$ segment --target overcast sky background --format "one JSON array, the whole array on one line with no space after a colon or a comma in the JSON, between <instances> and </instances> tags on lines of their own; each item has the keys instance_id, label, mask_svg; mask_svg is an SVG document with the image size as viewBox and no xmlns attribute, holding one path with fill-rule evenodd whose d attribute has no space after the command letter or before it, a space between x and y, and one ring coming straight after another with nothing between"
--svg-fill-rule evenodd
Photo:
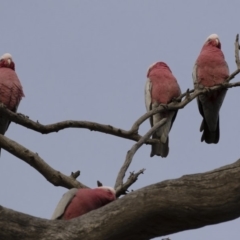
<instances>
[{"instance_id":1,"label":"overcast sky background","mask_svg":"<svg viewBox=\"0 0 240 240\"><path fill-rule=\"evenodd\" d=\"M193 86L191 76L193 66L205 40L210 34L215 33L219 35L224 53L231 72L236 69L234 55L234 42L236 34L240 32L239 18L240 0L224 1L211 1L207 0L195 1L188 0L182 1L139 1L40 1L22 0L20 1L1 1L0 12L1 31L0 46L0 55L6 52L11 53L16 65L16 71L22 83L26 97L22 101L18 111L44 124L48 124L64 120L88 120L111 125L128 130L136 119L145 113L144 96L144 88L148 66L157 61L165 61L170 67L183 91ZM143 146L136 154L128 172L146 167L146 171L130 189L135 189L168 179L180 178L182 175L205 172L236 161L240 156L239 146L240 140L239 114L240 88L228 90L220 115L220 142L216 145L209 145L200 142L201 135L199 131L201 118L195 101L179 112L170 135L170 154L166 160L159 157L150 158L150 146ZM91 187L95 187L98 179L105 185L113 186L118 172L128 151L135 142L83 129L70 129L46 135L40 134L12 122L6 136L39 154L49 165L67 175L72 171L81 170L80 181ZM34 169L22 161L3 150L0 161L0 205L42 218L50 218L61 196L67 190L61 187L55 187ZM170 235L171 240L235 239L239 237L239 219L234 221ZM150 128L147 120L140 129L140 134L146 133ZM240 75L235 79L240 80Z\"/></svg>"}]
</instances>

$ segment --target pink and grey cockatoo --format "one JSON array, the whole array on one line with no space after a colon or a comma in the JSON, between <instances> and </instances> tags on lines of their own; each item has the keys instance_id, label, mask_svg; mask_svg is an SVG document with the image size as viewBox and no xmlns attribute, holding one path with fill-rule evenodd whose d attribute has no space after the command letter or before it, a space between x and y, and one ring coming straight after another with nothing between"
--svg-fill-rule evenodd
<instances>
[{"instance_id":1,"label":"pink and grey cockatoo","mask_svg":"<svg viewBox=\"0 0 240 240\"><path fill-rule=\"evenodd\" d=\"M52 220L59 219L69 220L77 217L87 213L93 210L101 207L115 200L116 199L115 190L110 187L103 186L93 189L88 189L86 188L82 189L78 189L74 188L65 193L59 202L51 218Z\"/></svg>"},{"instance_id":2,"label":"pink and grey cockatoo","mask_svg":"<svg viewBox=\"0 0 240 240\"><path fill-rule=\"evenodd\" d=\"M211 34L207 39L203 46L199 56L198 57L195 64L192 75L195 88L205 88L211 87L215 85L221 84L225 82L229 75L229 71L228 66L224 58L224 54L221 50L221 43L217 34ZM218 143L219 139L220 132L219 127L219 112L227 91L226 89L221 89L221 90L210 92L205 95L201 95L197 97L197 100L199 111L203 118L203 120L200 127L200 131L203 131L201 141L204 141L209 144L212 143Z\"/></svg>"},{"instance_id":3,"label":"pink and grey cockatoo","mask_svg":"<svg viewBox=\"0 0 240 240\"><path fill-rule=\"evenodd\" d=\"M162 104L168 104L171 100L180 96L181 91L176 79L173 75L170 69L166 63L162 62L157 62L150 67L147 74L147 81L145 87L145 102L147 111L151 110L158 107ZM150 119L151 128L153 126L163 118L167 118L167 122L161 127L153 134L152 138L160 140L160 143L152 145L152 150L150 156L157 155L163 157L167 157L169 150L168 142L170 141L168 136L172 126L177 114L177 111L169 111L165 110L165 111L155 114Z\"/></svg>"},{"instance_id":4,"label":"pink and grey cockatoo","mask_svg":"<svg viewBox=\"0 0 240 240\"><path fill-rule=\"evenodd\" d=\"M24 95L22 86L15 71L15 65L12 59L12 57L9 53L5 53L5 54L1 56L0 61L0 102L4 104L8 109L14 112L16 112L19 104L21 100ZM7 130L9 126L10 122L9 120L1 116L0 117L0 134L4 135Z\"/></svg>"}]
</instances>

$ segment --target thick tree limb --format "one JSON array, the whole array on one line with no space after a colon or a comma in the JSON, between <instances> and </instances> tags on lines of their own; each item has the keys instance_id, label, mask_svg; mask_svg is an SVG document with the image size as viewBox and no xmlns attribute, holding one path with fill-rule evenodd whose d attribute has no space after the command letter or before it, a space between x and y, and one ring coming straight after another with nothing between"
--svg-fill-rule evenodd
<instances>
[{"instance_id":1,"label":"thick tree limb","mask_svg":"<svg viewBox=\"0 0 240 240\"><path fill-rule=\"evenodd\" d=\"M57 171L49 166L37 153L33 153L33 152L14 141L9 139L5 136L0 134L0 147L4 149L15 156L21 159L25 162L31 166L44 176L49 182L56 186L60 186L68 188L68 189L76 187L77 188L84 188L88 187L76 180L77 174L81 174L78 172L71 174L71 176L67 176L58 171Z\"/></svg>"},{"instance_id":2,"label":"thick tree limb","mask_svg":"<svg viewBox=\"0 0 240 240\"><path fill-rule=\"evenodd\" d=\"M133 157L136 152L154 133L157 129L166 123L166 118L164 118L151 128L137 143L132 146L132 147L127 153L125 161L118 174L115 185L115 189L118 191L120 191L120 189L123 184L123 180L126 172L132 161Z\"/></svg>"},{"instance_id":3,"label":"thick tree limb","mask_svg":"<svg viewBox=\"0 0 240 240\"><path fill-rule=\"evenodd\" d=\"M168 180L148 186L130 193L124 197L113 202L101 208L75 219L71 221L57 220L53 221L37 218L8 209L4 208L0 208L0 239L4 239L13 240L17 239L26 240L34 239L43 240L61 240L66 239L70 240L85 239L97 240L101 239L108 240L146 240L160 236L164 236L186 230L194 229L235 219L240 216L240 159L237 162L217 169L213 171L200 174L187 175L178 179Z\"/></svg>"}]
</instances>

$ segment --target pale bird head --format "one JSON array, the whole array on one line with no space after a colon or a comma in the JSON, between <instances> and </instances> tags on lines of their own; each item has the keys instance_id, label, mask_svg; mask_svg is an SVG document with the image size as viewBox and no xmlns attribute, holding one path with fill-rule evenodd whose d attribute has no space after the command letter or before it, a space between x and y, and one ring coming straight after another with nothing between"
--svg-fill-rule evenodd
<instances>
[{"instance_id":1,"label":"pale bird head","mask_svg":"<svg viewBox=\"0 0 240 240\"><path fill-rule=\"evenodd\" d=\"M147 76L148 77L151 71L152 70L157 67L157 65L161 62L156 62L151 65L150 66L148 69Z\"/></svg>"},{"instance_id":2,"label":"pale bird head","mask_svg":"<svg viewBox=\"0 0 240 240\"><path fill-rule=\"evenodd\" d=\"M164 69L171 72L170 68L168 66L165 62L156 62L152 64L149 68L147 74L147 76L148 78L152 70L157 69Z\"/></svg>"},{"instance_id":3,"label":"pale bird head","mask_svg":"<svg viewBox=\"0 0 240 240\"><path fill-rule=\"evenodd\" d=\"M150 65L148 69L150 70L151 69L156 65L159 63L157 62L153 63L152 65Z\"/></svg>"},{"instance_id":4,"label":"pale bird head","mask_svg":"<svg viewBox=\"0 0 240 240\"><path fill-rule=\"evenodd\" d=\"M9 66L11 63L12 61L13 63L12 56L10 53L6 53L1 56L0 61L4 60L4 61L8 63Z\"/></svg>"},{"instance_id":5,"label":"pale bird head","mask_svg":"<svg viewBox=\"0 0 240 240\"><path fill-rule=\"evenodd\" d=\"M205 43L211 43L215 46L219 48L221 48L221 43L218 35L216 34L211 34L207 39Z\"/></svg>"},{"instance_id":6,"label":"pale bird head","mask_svg":"<svg viewBox=\"0 0 240 240\"><path fill-rule=\"evenodd\" d=\"M115 189L111 187L107 186L100 186L102 187L97 187L99 188L107 191L110 192L115 195L116 193Z\"/></svg>"}]
</instances>

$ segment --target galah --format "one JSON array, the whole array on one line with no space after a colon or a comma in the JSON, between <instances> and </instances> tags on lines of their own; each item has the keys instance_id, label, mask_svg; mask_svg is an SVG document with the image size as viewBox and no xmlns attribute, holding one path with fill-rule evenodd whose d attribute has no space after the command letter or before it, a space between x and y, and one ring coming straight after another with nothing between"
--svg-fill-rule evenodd
<instances>
[{"instance_id":1,"label":"galah","mask_svg":"<svg viewBox=\"0 0 240 240\"><path fill-rule=\"evenodd\" d=\"M152 65L149 69L147 75L147 81L145 87L145 103L147 111L149 111L160 106L162 104L167 104L175 98L179 97L181 91L176 79L173 75L170 69L166 63L162 62L157 62ZM160 142L153 145L152 146L150 157L157 155L163 157L167 157L169 150L169 138L168 136L172 126L177 114L177 111L170 111L166 110L156 114L150 117L150 123L152 127L163 118L167 118L167 122L162 126L153 134L152 138L160 140Z\"/></svg>"},{"instance_id":2,"label":"galah","mask_svg":"<svg viewBox=\"0 0 240 240\"><path fill-rule=\"evenodd\" d=\"M0 102L4 104L8 109L14 112L16 112L19 104L21 100L24 95L22 86L15 71L15 65L13 61L12 57L9 53L5 53L5 54L1 56L0 61ZM7 130L9 126L10 122L9 120L2 116L0 116L0 134L4 135Z\"/></svg>"},{"instance_id":3,"label":"galah","mask_svg":"<svg viewBox=\"0 0 240 240\"><path fill-rule=\"evenodd\" d=\"M199 56L198 57L195 64L192 75L195 89L200 89L207 88L224 83L229 75L229 69L227 64L224 58L224 54L221 50L221 43L217 34L211 34L207 39L203 46ZM197 100L199 111L203 118L200 128L200 131L203 132L201 139L201 141L204 141L209 144L214 143L214 144L218 143L220 134L219 125L219 112L227 91L226 89L222 89L217 91L207 93L207 94L198 96Z\"/></svg>"},{"instance_id":4,"label":"galah","mask_svg":"<svg viewBox=\"0 0 240 240\"><path fill-rule=\"evenodd\" d=\"M72 188L67 192L65 193L59 202L51 218L52 220L59 219L69 220L77 217L87 213L93 210L101 207L115 200L116 199L115 190L110 187L103 186L93 189L86 189L88 188L80 189Z\"/></svg>"}]
</instances>

